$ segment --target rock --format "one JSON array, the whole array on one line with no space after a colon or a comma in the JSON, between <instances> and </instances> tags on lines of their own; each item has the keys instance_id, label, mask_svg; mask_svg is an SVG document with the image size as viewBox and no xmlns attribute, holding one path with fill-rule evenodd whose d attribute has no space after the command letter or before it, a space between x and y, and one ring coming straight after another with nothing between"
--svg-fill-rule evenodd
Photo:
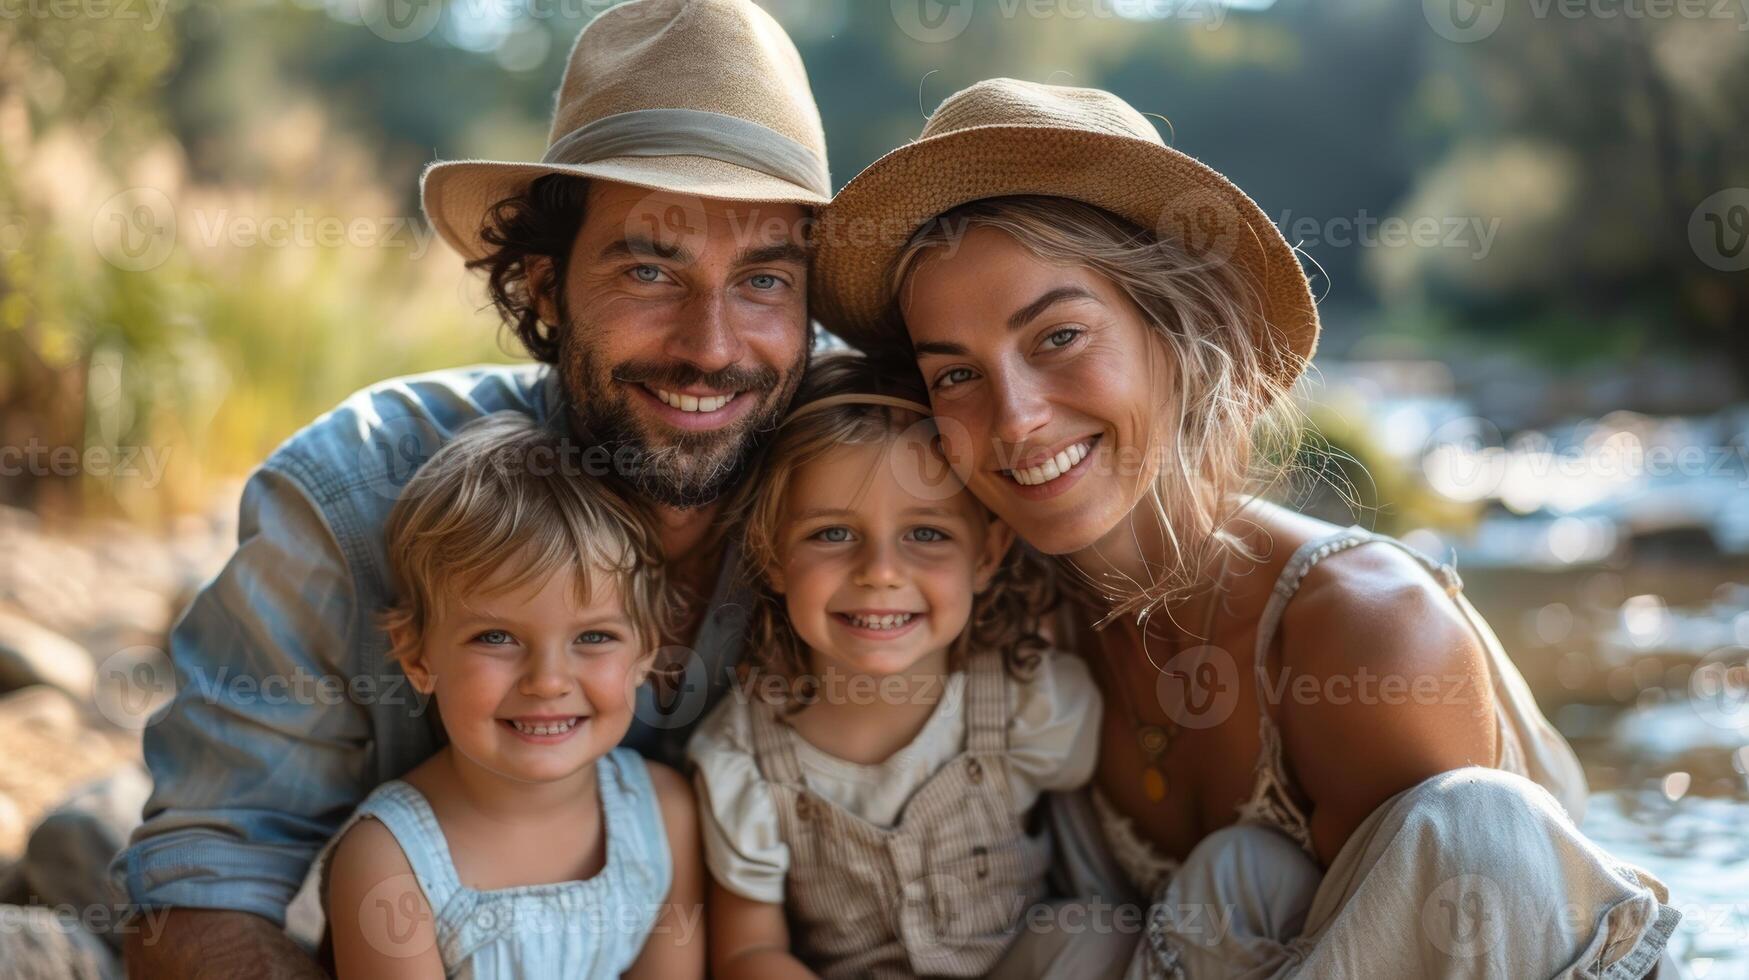
<instances>
[{"instance_id":1,"label":"rock","mask_svg":"<svg viewBox=\"0 0 1749 980\"><path fill-rule=\"evenodd\" d=\"M119 584L107 592L103 606L94 619L66 634L86 648L94 662L99 662L110 652L128 646L146 644L162 644L170 626L172 615L167 597L135 585Z\"/></svg>"},{"instance_id":2,"label":"rock","mask_svg":"<svg viewBox=\"0 0 1749 980\"><path fill-rule=\"evenodd\" d=\"M21 807L8 793L0 792L0 841L20 839L28 827L28 822Z\"/></svg>"},{"instance_id":3,"label":"rock","mask_svg":"<svg viewBox=\"0 0 1749 980\"><path fill-rule=\"evenodd\" d=\"M82 708L59 689L40 684L0 697L0 795L11 799L20 815L19 825L27 829L68 796L74 788L115 771L128 760L116 740L88 724ZM25 843L22 829L0 837L0 859L18 856Z\"/></svg>"},{"instance_id":4,"label":"rock","mask_svg":"<svg viewBox=\"0 0 1749 980\"><path fill-rule=\"evenodd\" d=\"M19 905L28 904L29 894L21 868L17 863L6 866L5 871L0 871L0 905Z\"/></svg>"},{"instance_id":5,"label":"rock","mask_svg":"<svg viewBox=\"0 0 1749 980\"><path fill-rule=\"evenodd\" d=\"M147 773L138 765L129 765L78 790L68 800L45 817L30 836L21 869L32 900L47 906L113 910L103 921L118 920L128 904L124 891L108 874L108 865L138 823L152 784ZM93 916L89 924L99 932L102 927Z\"/></svg>"},{"instance_id":6,"label":"rock","mask_svg":"<svg viewBox=\"0 0 1749 980\"><path fill-rule=\"evenodd\" d=\"M15 690L35 684L49 684L80 700L90 696L96 665L83 647L48 629L12 613L0 609L0 690Z\"/></svg>"},{"instance_id":7,"label":"rock","mask_svg":"<svg viewBox=\"0 0 1749 980\"><path fill-rule=\"evenodd\" d=\"M0 961L9 980L122 980L123 971L119 956L83 926L78 919L41 906L0 905Z\"/></svg>"}]
</instances>

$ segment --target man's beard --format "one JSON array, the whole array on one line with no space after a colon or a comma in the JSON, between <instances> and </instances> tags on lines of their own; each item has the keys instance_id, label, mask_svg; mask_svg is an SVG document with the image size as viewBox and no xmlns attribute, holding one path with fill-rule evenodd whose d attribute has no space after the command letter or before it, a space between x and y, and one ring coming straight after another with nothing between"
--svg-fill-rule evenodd
<instances>
[{"instance_id":1,"label":"man's beard","mask_svg":"<svg viewBox=\"0 0 1749 980\"><path fill-rule=\"evenodd\" d=\"M806 352L786 374L769 367L730 367L707 373L680 362L628 361L606 368L572 334L562 346L577 344L578 349L562 352L561 381L579 434L609 451L613 473L652 503L685 509L711 504L741 481L755 452L777 425L799 385L806 363ZM622 388L629 383L676 390L696 385L719 391L735 391L759 402L751 411L720 429L703 432L665 430L655 439L643 429L647 423Z\"/></svg>"}]
</instances>

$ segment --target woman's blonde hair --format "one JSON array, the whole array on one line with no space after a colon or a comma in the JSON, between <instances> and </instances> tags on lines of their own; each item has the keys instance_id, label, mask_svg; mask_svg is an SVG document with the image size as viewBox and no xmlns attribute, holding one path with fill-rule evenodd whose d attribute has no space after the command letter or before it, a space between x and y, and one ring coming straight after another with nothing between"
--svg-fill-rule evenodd
<instances>
[{"instance_id":1,"label":"woman's blonde hair","mask_svg":"<svg viewBox=\"0 0 1749 980\"><path fill-rule=\"evenodd\" d=\"M790 625L784 596L771 588L770 573L782 563L782 527L790 489L798 471L843 445L885 443L913 429L935 439L934 423L925 415L886 405L842 403L808 411L808 405L837 395L885 395L928 405L927 393L913 363L877 361L856 353L840 351L816 356L800 385L790 415L761 451L753 475L731 505L742 528L742 567L754 593L746 647L748 668L786 678L792 696L805 691L809 666L808 648ZM950 653L953 667L959 668L970 649L999 649L1011 674L1028 677L1046 644L1038 629L1055 600L1053 569L1022 544L1007 554L989 584L974 600L969 621ZM942 459L944 478L954 479Z\"/></svg>"},{"instance_id":2,"label":"woman's blonde hair","mask_svg":"<svg viewBox=\"0 0 1749 980\"><path fill-rule=\"evenodd\" d=\"M1089 268L1114 284L1140 310L1165 355L1173 403L1160 405L1168 425L1177 422L1175 437L1144 447L1147 457L1161 455L1161 467L1146 496L1160 531L1163 560L1151 570L1151 582L1082 581L1100 592L1110 610L1104 621L1131 613L1144 614L1189 595L1209 583L1204 574L1224 544L1238 546L1226 529L1251 496L1264 494L1285 479L1299 450L1302 426L1286 380L1299 359L1267 330L1256 330L1260 308L1246 280L1219 258L1195 260L1176 240L1162 237L1093 205L1061 197L1013 196L984 199L956 207L918 229L896 261L890 281L896 305L913 274L936 248L952 247L973 227L1002 231L1043 262Z\"/></svg>"},{"instance_id":3,"label":"woman's blonde hair","mask_svg":"<svg viewBox=\"0 0 1749 980\"><path fill-rule=\"evenodd\" d=\"M417 470L392 508L387 525L387 555L396 600L378 619L393 641L391 656L403 662L416 654L443 596L451 589L464 595L485 587L509 592L571 568L581 602L588 602L603 574L615 583L640 643L652 654L681 612L664 578L662 554L654 530L643 509L608 489L599 475L584 471L581 447L567 437L517 412L498 412L469 423Z\"/></svg>"}]
</instances>

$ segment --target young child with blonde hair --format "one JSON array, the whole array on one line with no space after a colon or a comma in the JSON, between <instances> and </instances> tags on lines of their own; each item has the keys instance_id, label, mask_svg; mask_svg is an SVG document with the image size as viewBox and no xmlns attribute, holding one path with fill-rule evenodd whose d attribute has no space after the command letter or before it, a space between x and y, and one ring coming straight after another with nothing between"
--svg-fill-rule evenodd
<instances>
[{"instance_id":1,"label":"young child with blonde hair","mask_svg":"<svg viewBox=\"0 0 1749 980\"><path fill-rule=\"evenodd\" d=\"M741 686L702 723L691 742L711 891L712 967L719 978L987 975L1009 956L1026 912L1044 897L1050 842L1029 817L1041 792L1080 788L1094 771L1101 710L1098 694L1082 661L1050 653L1036 631L1050 592L1036 567L1027 575L1009 531L957 482L938 451L921 390L859 356L832 353L816 360L736 510L745 525L746 573L756 592Z\"/></svg>"},{"instance_id":2,"label":"young child with blonde hair","mask_svg":"<svg viewBox=\"0 0 1749 980\"><path fill-rule=\"evenodd\" d=\"M372 792L342 829L323 876L338 978L437 977L497 978L614 976L695 977L703 975L702 890L695 807L684 778L617 745L631 724L636 692L674 615L655 538L638 509L587 476L565 472L563 438L520 414L499 413L467 425L414 475L392 511L386 534L397 602L383 617L393 651L413 686L430 697L449 743L430 759Z\"/></svg>"}]
</instances>

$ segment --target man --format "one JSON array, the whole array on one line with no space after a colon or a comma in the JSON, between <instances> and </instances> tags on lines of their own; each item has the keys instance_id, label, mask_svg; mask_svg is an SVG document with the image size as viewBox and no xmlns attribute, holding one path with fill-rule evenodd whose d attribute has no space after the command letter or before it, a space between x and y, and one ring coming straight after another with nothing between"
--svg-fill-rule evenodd
<instances>
[{"instance_id":1,"label":"man","mask_svg":"<svg viewBox=\"0 0 1749 980\"><path fill-rule=\"evenodd\" d=\"M179 683L174 703L145 733L145 755L156 784L141 825L112 868L140 908L170 909L154 942L130 933L126 952L132 976L322 976L283 929L286 907L334 831L373 786L400 775L438 748L439 728L390 661L373 615L389 601L381 532L390 507L413 470L466 422L495 411L517 411L571 429L582 452L551 464L576 468L579 479L614 478L655 506L675 578L702 600L684 634L669 638L688 672L671 704L643 691L629 743L660 758L677 759L679 737L724 685L739 640L718 516L719 498L737 480L755 442L784 412L808 358L806 226L811 208L830 199L822 126L798 53L781 28L748 0L641 0L604 11L577 39L558 98L548 151L539 163L456 162L434 165L423 178L423 205L436 230L486 275L496 306L537 363L525 366L468 368L388 381L357 394L286 442L253 474L243 493L238 550L177 624L169 641Z\"/></svg>"}]
</instances>

